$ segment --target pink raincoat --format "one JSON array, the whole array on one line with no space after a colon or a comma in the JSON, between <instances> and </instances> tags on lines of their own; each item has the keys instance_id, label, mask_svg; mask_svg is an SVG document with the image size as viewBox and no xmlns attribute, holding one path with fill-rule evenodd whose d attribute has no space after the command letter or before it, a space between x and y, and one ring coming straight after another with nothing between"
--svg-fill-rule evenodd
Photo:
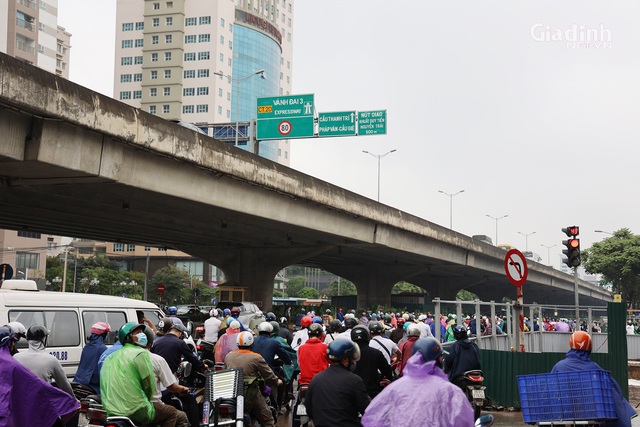
<instances>
[{"instance_id":1,"label":"pink raincoat","mask_svg":"<svg viewBox=\"0 0 640 427\"><path fill-rule=\"evenodd\" d=\"M224 359L229 352L234 351L239 349L236 342L237 336L241 330L228 327L225 334L222 335L218 340L215 346L214 358L216 363L224 363Z\"/></svg>"}]
</instances>

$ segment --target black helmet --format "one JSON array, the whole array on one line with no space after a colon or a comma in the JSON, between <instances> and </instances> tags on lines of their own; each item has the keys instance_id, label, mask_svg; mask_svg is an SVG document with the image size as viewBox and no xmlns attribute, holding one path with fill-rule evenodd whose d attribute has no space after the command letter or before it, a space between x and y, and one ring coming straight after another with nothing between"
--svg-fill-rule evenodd
<instances>
[{"instance_id":1,"label":"black helmet","mask_svg":"<svg viewBox=\"0 0 640 427\"><path fill-rule=\"evenodd\" d=\"M430 361L435 360L437 365L441 366L442 359L439 357L443 355L442 349L440 344L435 338L431 337L427 337L425 338L421 338L415 341L412 350L412 355L418 352L422 354L423 359L425 363Z\"/></svg>"},{"instance_id":2,"label":"black helmet","mask_svg":"<svg viewBox=\"0 0 640 427\"><path fill-rule=\"evenodd\" d=\"M454 328L453 329L453 334L456 340L462 340L468 338L467 328L463 325L459 325Z\"/></svg>"},{"instance_id":3,"label":"black helmet","mask_svg":"<svg viewBox=\"0 0 640 427\"><path fill-rule=\"evenodd\" d=\"M276 321L276 315L272 312L268 312L266 316L266 320L269 321Z\"/></svg>"},{"instance_id":4,"label":"black helmet","mask_svg":"<svg viewBox=\"0 0 640 427\"><path fill-rule=\"evenodd\" d=\"M160 320L158 324L158 329L162 331L164 334L168 333L173 326L173 322L171 318L167 317L165 317Z\"/></svg>"},{"instance_id":5,"label":"black helmet","mask_svg":"<svg viewBox=\"0 0 640 427\"><path fill-rule=\"evenodd\" d=\"M33 325L28 329L26 337L28 341L41 341L46 347L46 343L49 332L45 326L39 325Z\"/></svg>"},{"instance_id":6,"label":"black helmet","mask_svg":"<svg viewBox=\"0 0 640 427\"><path fill-rule=\"evenodd\" d=\"M277 321L270 321L269 323L272 325L273 329L272 335L276 335L279 333L280 327L280 326Z\"/></svg>"},{"instance_id":7,"label":"black helmet","mask_svg":"<svg viewBox=\"0 0 640 427\"><path fill-rule=\"evenodd\" d=\"M360 358L360 352L358 344L349 340L343 339L337 339L330 343L327 349L327 355L328 359L332 362L337 362L341 360L346 357L350 357L357 362Z\"/></svg>"},{"instance_id":8,"label":"black helmet","mask_svg":"<svg viewBox=\"0 0 640 427\"><path fill-rule=\"evenodd\" d=\"M348 318L344 320L344 324L346 329L351 329L355 327L358 323L356 319L352 318Z\"/></svg>"},{"instance_id":9,"label":"black helmet","mask_svg":"<svg viewBox=\"0 0 640 427\"><path fill-rule=\"evenodd\" d=\"M369 330L372 335L377 335L382 334L383 331L383 327L381 323L377 321L373 321L375 322L370 322L368 325Z\"/></svg>"},{"instance_id":10,"label":"black helmet","mask_svg":"<svg viewBox=\"0 0 640 427\"><path fill-rule=\"evenodd\" d=\"M355 342L361 343L368 344L371 338L369 331L364 325L358 325L351 330L351 340Z\"/></svg>"},{"instance_id":11,"label":"black helmet","mask_svg":"<svg viewBox=\"0 0 640 427\"><path fill-rule=\"evenodd\" d=\"M342 326L341 320L335 319L331 321L329 325L329 330L331 333L335 333L339 332Z\"/></svg>"},{"instance_id":12,"label":"black helmet","mask_svg":"<svg viewBox=\"0 0 640 427\"><path fill-rule=\"evenodd\" d=\"M312 323L308 328L308 335L311 337L319 337L322 335L323 331L322 325L317 323Z\"/></svg>"},{"instance_id":13,"label":"black helmet","mask_svg":"<svg viewBox=\"0 0 640 427\"><path fill-rule=\"evenodd\" d=\"M391 321L391 316L387 314L384 317L384 322L386 323L390 323Z\"/></svg>"}]
</instances>

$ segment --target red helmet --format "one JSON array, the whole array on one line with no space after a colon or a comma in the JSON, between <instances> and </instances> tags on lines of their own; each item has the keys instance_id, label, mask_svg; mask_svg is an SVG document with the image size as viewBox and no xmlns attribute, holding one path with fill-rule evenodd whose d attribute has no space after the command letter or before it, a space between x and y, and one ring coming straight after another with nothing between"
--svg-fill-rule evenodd
<instances>
[{"instance_id":1,"label":"red helmet","mask_svg":"<svg viewBox=\"0 0 640 427\"><path fill-rule=\"evenodd\" d=\"M309 327L313 322L312 318L308 316L304 316L301 320L301 326L307 328L305 327Z\"/></svg>"},{"instance_id":2,"label":"red helmet","mask_svg":"<svg viewBox=\"0 0 640 427\"><path fill-rule=\"evenodd\" d=\"M570 345L571 349L581 350L590 352L592 349L592 341L590 336L587 332L581 331L576 331L571 335L570 340Z\"/></svg>"},{"instance_id":3,"label":"red helmet","mask_svg":"<svg viewBox=\"0 0 640 427\"><path fill-rule=\"evenodd\" d=\"M402 317L398 317L397 320L397 324L400 325L404 325L405 321L406 320Z\"/></svg>"},{"instance_id":4,"label":"red helmet","mask_svg":"<svg viewBox=\"0 0 640 427\"><path fill-rule=\"evenodd\" d=\"M232 316L234 316L234 317L240 314L241 311L239 307L233 307L230 311Z\"/></svg>"}]
</instances>

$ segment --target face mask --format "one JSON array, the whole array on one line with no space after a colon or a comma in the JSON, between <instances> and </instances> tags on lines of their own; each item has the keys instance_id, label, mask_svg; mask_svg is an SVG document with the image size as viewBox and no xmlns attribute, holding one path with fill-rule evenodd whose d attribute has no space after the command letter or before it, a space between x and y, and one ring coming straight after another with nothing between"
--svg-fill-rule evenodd
<instances>
[{"instance_id":1,"label":"face mask","mask_svg":"<svg viewBox=\"0 0 640 427\"><path fill-rule=\"evenodd\" d=\"M139 333L136 335L137 339L137 345L144 347L148 344L148 342L146 334L142 333Z\"/></svg>"}]
</instances>

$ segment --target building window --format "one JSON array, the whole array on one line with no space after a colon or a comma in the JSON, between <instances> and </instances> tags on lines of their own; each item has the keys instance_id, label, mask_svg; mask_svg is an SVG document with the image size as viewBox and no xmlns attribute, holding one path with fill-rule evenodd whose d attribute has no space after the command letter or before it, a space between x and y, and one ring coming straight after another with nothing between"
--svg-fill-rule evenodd
<instances>
[{"instance_id":1,"label":"building window","mask_svg":"<svg viewBox=\"0 0 640 427\"><path fill-rule=\"evenodd\" d=\"M17 252L16 255L16 269L39 269L39 253Z\"/></svg>"},{"instance_id":2,"label":"building window","mask_svg":"<svg viewBox=\"0 0 640 427\"><path fill-rule=\"evenodd\" d=\"M172 42L172 35L165 35L165 43L167 44L171 44Z\"/></svg>"},{"instance_id":3,"label":"building window","mask_svg":"<svg viewBox=\"0 0 640 427\"><path fill-rule=\"evenodd\" d=\"M136 39L135 42L135 47L143 47L143 39Z\"/></svg>"},{"instance_id":4,"label":"building window","mask_svg":"<svg viewBox=\"0 0 640 427\"><path fill-rule=\"evenodd\" d=\"M165 61L171 61L172 56L171 52L165 52Z\"/></svg>"},{"instance_id":5,"label":"building window","mask_svg":"<svg viewBox=\"0 0 640 427\"><path fill-rule=\"evenodd\" d=\"M133 244L127 244L127 252L135 252L135 246L137 245Z\"/></svg>"},{"instance_id":6,"label":"building window","mask_svg":"<svg viewBox=\"0 0 640 427\"><path fill-rule=\"evenodd\" d=\"M152 70L150 73L150 78L153 79L157 79L158 77L158 72L156 70Z\"/></svg>"},{"instance_id":7,"label":"building window","mask_svg":"<svg viewBox=\"0 0 640 427\"><path fill-rule=\"evenodd\" d=\"M202 43L203 42L210 42L210 34L200 34L198 37L198 41Z\"/></svg>"},{"instance_id":8,"label":"building window","mask_svg":"<svg viewBox=\"0 0 640 427\"><path fill-rule=\"evenodd\" d=\"M139 65L143 63L143 56L138 56L134 57L134 63Z\"/></svg>"},{"instance_id":9,"label":"building window","mask_svg":"<svg viewBox=\"0 0 640 427\"><path fill-rule=\"evenodd\" d=\"M173 20L173 18L171 17L167 17L165 20L165 24L168 26L172 26Z\"/></svg>"},{"instance_id":10,"label":"building window","mask_svg":"<svg viewBox=\"0 0 640 427\"><path fill-rule=\"evenodd\" d=\"M194 17L190 17L185 19L185 26L193 26L197 25L197 18Z\"/></svg>"},{"instance_id":11,"label":"building window","mask_svg":"<svg viewBox=\"0 0 640 427\"><path fill-rule=\"evenodd\" d=\"M206 51L207 52L198 52L198 60L209 60L210 58L210 52Z\"/></svg>"},{"instance_id":12,"label":"building window","mask_svg":"<svg viewBox=\"0 0 640 427\"><path fill-rule=\"evenodd\" d=\"M113 252L124 252L124 244L122 243L114 243L113 246Z\"/></svg>"},{"instance_id":13,"label":"building window","mask_svg":"<svg viewBox=\"0 0 640 427\"><path fill-rule=\"evenodd\" d=\"M222 28L226 27L225 26L225 19L223 18L221 18L220 23Z\"/></svg>"},{"instance_id":14,"label":"building window","mask_svg":"<svg viewBox=\"0 0 640 427\"><path fill-rule=\"evenodd\" d=\"M219 115L222 114L222 106L218 106L218 113Z\"/></svg>"},{"instance_id":15,"label":"building window","mask_svg":"<svg viewBox=\"0 0 640 427\"><path fill-rule=\"evenodd\" d=\"M133 40L122 40L122 48L132 48L133 46Z\"/></svg>"},{"instance_id":16,"label":"building window","mask_svg":"<svg viewBox=\"0 0 640 427\"><path fill-rule=\"evenodd\" d=\"M233 42L230 40L228 44L229 44L229 49L232 50L233 48Z\"/></svg>"},{"instance_id":17,"label":"building window","mask_svg":"<svg viewBox=\"0 0 640 427\"><path fill-rule=\"evenodd\" d=\"M127 83L132 81L132 75L130 74L121 74L121 83Z\"/></svg>"},{"instance_id":18,"label":"building window","mask_svg":"<svg viewBox=\"0 0 640 427\"><path fill-rule=\"evenodd\" d=\"M140 31L144 30L144 22L142 21L138 22L136 22L136 28L134 28L138 31Z\"/></svg>"},{"instance_id":19,"label":"building window","mask_svg":"<svg viewBox=\"0 0 640 427\"><path fill-rule=\"evenodd\" d=\"M204 17L199 17L199 25L206 25L211 23L211 17L209 16L202 16Z\"/></svg>"},{"instance_id":20,"label":"building window","mask_svg":"<svg viewBox=\"0 0 640 427\"><path fill-rule=\"evenodd\" d=\"M221 97L222 97L223 91L222 87L221 89L220 87L218 90L218 96Z\"/></svg>"},{"instance_id":21,"label":"building window","mask_svg":"<svg viewBox=\"0 0 640 427\"><path fill-rule=\"evenodd\" d=\"M189 114L194 112L194 106L192 105L184 105L183 108L183 113L185 114Z\"/></svg>"},{"instance_id":22,"label":"building window","mask_svg":"<svg viewBox=\"0 0 640 427\"><path fill-rule=\"evenodd\" d=\"M225 54L221 53L219 55L220 62L224 62L224 55Z\"/></svg>"},{"instance_id":23,"label":"building window","mask_svg":"<svg viewBox=\"0 0 640 427\"><path fill-rule=\"evenodd\" d=\"M40 53L44 53L45 49L45 47L43 45L39 44L38 45L38 52Z\"/></svg>"},{"instance_id":24,"label":"building window","mask_svg":"<svg viewBox=\"0 0 640 427\"><path fill-rule=\"evenodd\" d=\"M170 112L170 106L166 104L164 105L163 106L163 114L169 114Z\"/></svg>"},{"instance_id":25,"label":"building window","mask_svg":"<svg viewBox=\"0 0 640 427\"><path fill-rule=\"evenodd\" d=\"M126 100L131 99L131 91L121 91L120 94L120 100Z\"/></svg>"},{"instance_id":26,"label":"building window","mask_svg":"<svg viewBox=\"0 0 640 427\"><path fill-rule=\"evenodd\" d=\"M196 106L196 112L199 113L207 113L208 111L208 105L206 104L200 104Z\"/></svg>"},{"instance_id":27,"label":"building window","mask_svg":"<svg viewBox=\"0 0 640 427\"><path fill-rule=\"evenodd\" d=\"M230 101L231 99L231 93L229 92L227 92L227 100Z\"/></svg>"},{"instance_id":28,"label":"building window","mask_svg":"<svg viewBox=\"0 0 640 427\"><path fill-rule=\"evenodd\" d=\"M209 74L209 69L199 69L198 72L198 77L203 78L209 77L210 73Z\"/></svg>"},{"instance_id":29,"label":"building window","mask_svg":"<svg viewBox=\"0 0 640 427\"><path fill-rule=\"evenodd\" d=\"M152 36L152 44L154 44L154 45L159 43L159 36Z\"/></svg>"},{"instance_id":30,"label":"building window","mask_svg":"<svg viewBox=\"0 0 640 427\"><path fill-rule=\"evenodd\" d=\"M122 57L121 60L121 65L132 65L132 57Z\"/></svg>"},{"instance_id":31,"label":"building window","mask_svg":"<svg viewBox=\"0 0 640 427\"><path fill-rule=\"evenodd\" d=\"M139 91L133 91L133 99L141 99L142 97L142 91L138 90Z\"/></svg>"},{"instance_id":32,"label":"building window","mask_svg":"<svg viewBox=\"0 0 640 427\"><path fill-rule=\"evenodd\" d=\"M204 95L208 95L209 93L209 88L207 87L198 87L197 90L197 94L200 96Z\"/></svg>"},{"instance_id":33,"label":"building window","mask_svg":"<svg viewBox=\"0 0 640 427\"><path fill-rule=\"evenodd\" d=\"M40 22L39 21L38 27L39 25L39 31L45 31L46 29L46 27L44 23Z\"/></svg>"},{"instance_id":34,"label":"building window","mask_svg":"<svg viewBox=\"0 0 640 427\"><path fill-rule=\"evenodd\" d=\"M222 44L224 44L224 36L221 35L220 38L220 44L224 45Z\"/></svg>"},{"instance_id":35,"label":"building window","mask_svg":"<svg viewBox=\"0 0 640 427\"><path fill-rule=\"evenodd\" d=\"M154 27L158 27L159 25L159 18L153 18L152 21L152 26Z\"/></svg>"},{"instance_id":36,"label":"building window","mask_svg":"<svg viewBox=\"0 0 640 427\"><path fill-rule=\"evenodd\" d=\"M133 31L133 23L123 23L122 26L122 31Z\"/></svg>"},{"instance_id":37,"label":"building window","mask_svg":"<svg viewBox=\"0 0 640 427\"><path fill-rule=\"evenodd\" d=\"M142 73L135 73L133 76L133 81L136 82L141 82L142 80Z\"/></svg>"},{"instance_id":38,"label":"building window","mask_svg":"<svg viewBox=\"0 0 640 427\"><path fill-rule=\"evenodd\" d=\"M185 36L185 44L189 44L196 43L196 35L189 35Z\"/></svg>"},{"instance_id":39,"label":"building window","mask_svg":"<svg viewBox=\"0 0 640 427\"><path fill-rule=\"evenodd\" d=\"M183 96L194 96L195 94L195 89L193 88L184 88L183 91Z\"/></svg>"},{"instance_id":40,"label":"building window","mask_svg":"<svg viewBox=\"0 0 640 427\"><path fill-rule=\"evenodd\" d=\"M171 70L164 70L164 78L166 79L170 79L171 77Z\"/></svg>"},{"instance_id":41,"label":"building window","mask_svg":"<svg viewBox=\"0 0 640 427\"><path fill-rule=\"evenodd\" d=\"M158 60L158 53L152 53L151 56L151 61L153 62L157 62Z\"/></svg>"},{"instance_id":42,"label":"building window","mask_svg":"<svg viewBox=\"0 0 640 427\"><path fill-rule=\"evenodd\" d=\"M147 252L151 251L151 247L147 246L144 246L144 251Z\"/></svg>"},{"instance_id":43,"label":"building window","mask_svg":"<svg viewBox=\"0 0 640 427\"><path fill-rule=\"evenodd\" d=\"M160 8L160 3L153 3L153 10L159 10Z\"/></svg>"},{"instance_id":44,"label":"building window","mask_svg":"<svg viewBox=\"0 0 640 427\"><path fill-rule=\"evenodd\" d=\"M193 52L188 52L190 53L185 53L184 58L185 61L195 61L196 57L196 54Z\"/></svg>"},{"instance_id":45,"label":"building window","mask_svg":"<svg viewBox=\"0 0 640 427\"><path fill-rule=\"evenodd\" d=\"M184 73L184 77L185 79L190 78L195 78L195 70L185 70Z\"/></svg>"},{"instance_id":46,"label":"building window","mask_svg":"<svg viewBox=\"0 0 640 427\"><path fill-rule=\"evenodd\" d=\"M150 96L153 97L157 96L157 88L150 88Z\"/></svg>"},{"instance_id":47,"label":"building window","mask_svg":"<svg viewBox=\"0 0 640 427\"><path fill-rule=\"evenodd\" d=\"M149 107L149 113L152 114L156 114L156 107L157 106L153 105Z\"/></svg>"},{"instance_id":48,"label":"building window","mask_svg":"<svg viewBox=\"0 0 640 427\"><path fill-rule=\"evenodd\" d=\"M170 88L168 87L164 87L163 90L163 96L170 96Z\"/></svg>"},{"instance_id":49,"label":"building window","mask_svg":"<svg viewBox=\"0 0 640 427\"><path fill-rule=\"evenodd\" d=\"M157 248L158 251L166 251L166 248Z\"/></svg>"},{"instance_id":50,"label":"building window","mask_svg":"<svg viewBox=\"0 0 640 427\"><path fill-rule=\"evenodd\" d=\"M173 8L173 1L167 1L167 8Z\"/></svg>"},{"instance_id":51,"label":"building window","mask_svg":"<svg viewBox=\"0 0 640 427\"><path fill-rule=\"evenodd\" d=\"M228 108L226 111L226 117L229 118L230 118L230 111Z\"/></svg>"},{"instance_id":52,"label":"building window","mask_svg":"<svg viewBox=\"0 0 640 427\"><path fill-rule=\"evenodd\" d=\"M46 3L44 1L40 0L40 1L39 5L40 9L46 10Z\"/></svg>"},{"instance_id":53,"label":"building window","mask_svg":"<svg viewBox=\"0 0 640 427\"><path fill-rule=\"evenodd\" d=\"M26 231L18 231L17 234L18 237L30 238L35 239L41 239L41 233Z\"/></svg>"}]
</instances>

